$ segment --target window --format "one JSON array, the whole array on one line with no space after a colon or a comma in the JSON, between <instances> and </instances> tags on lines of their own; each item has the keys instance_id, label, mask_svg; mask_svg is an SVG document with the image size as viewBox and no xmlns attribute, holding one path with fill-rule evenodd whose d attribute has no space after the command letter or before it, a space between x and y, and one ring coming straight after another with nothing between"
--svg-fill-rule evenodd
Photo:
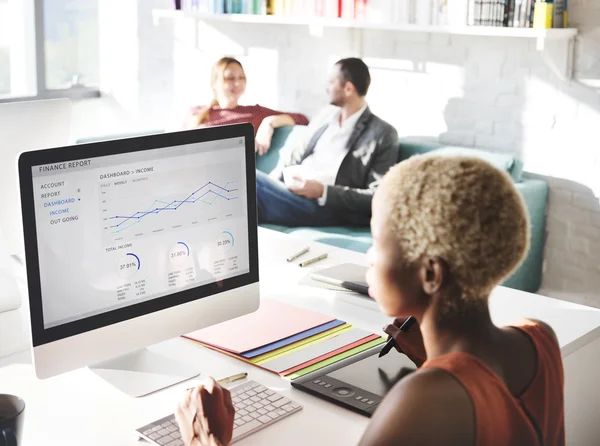
<instances>
[{"instance_id":1,"label":"window","mask_svg":"<svg viewBox=\"0 0 600 446\"><path fill-rule=\"evenodd\" d=\"M8 26L8 0L0 0L0 96L10 94L11 90L10 59L10 54Z\"/></svg>"},{"instance_id":2,"label":"window","mask_svg":"<svg viewBox=\"0 0 600 446\"><path fill-rule=\"evenodd\" d=\"M99 71L98 42L98 0L44 0L44 15L46 70L46 88L51 89L57 89L74 88L84 86L97 87L99 83L98 76Z\"/></svg>"},{"instance_id":3,"label":"window","mask_svg":"<svg viewBox=\"0 0 600 446\"><path fill-rule=\"evenodd\" d=\"M35 75L35 30L33 8L33 0L0 0L0 94L7 96L30 96L36 94Z\"/></svg>"},{"instance_id":4,"label":"window","mask_svg":"<svg viewBox=\"0 0 600 446\"><path fill-rule=\"evenodd\" d=\"M65 97L74 99L99 96L98 0L0 0L0 101Z\"/></svg>"}]
</instances>

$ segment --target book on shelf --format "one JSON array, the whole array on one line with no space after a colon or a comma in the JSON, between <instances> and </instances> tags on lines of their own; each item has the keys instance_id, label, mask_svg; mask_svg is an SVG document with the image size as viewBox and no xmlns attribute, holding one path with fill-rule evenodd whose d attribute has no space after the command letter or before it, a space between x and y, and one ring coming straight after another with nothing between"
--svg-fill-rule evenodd
<instances>
[{"instance_id":1,"label":"book on shelf","mask_svg":"<svg viewBox=\"0 0 600 446\"><path fill-rule=\"evenodd\" d=\"M538 3L545 3L539 8L543 8L546 12L559 2L558 11L554 10L557 17L555 20L566 26L566 0L555 0L555 3L532 0L467 0L467 25L472 26L516 27L525 28L532 28L534 20L534 9ZM543 26L549 26L545 21ZM555 26L560 27L557 23Z\"/></svg>"},{"instance_id":2,"label":"book on shelf","mask_svg":"<svg viewBox=\"0 0 600 446\"><path fill-rule=\"evenodd\" d=\"M566 26L565 14L566 4L566 0L554 0L553 22L552 25L553 28L565 28Z\"/></svg>"},{"instance_id":3,"label":"book on shelf","mask_svg":"<svg viewBox=\"0 0 600 446\"><path fill-rule=\"evenodd\" d=\"M348 20L372 21L378 23L415 23L415 10L418 0L178 0L178 4L174 2L176 9L205 14L253 14L296 17L311 17L340 18ZM426 0L428 6L425 20L431 25L432 2L445 3L446 0Z\"/></svg>"},{"instance_id":4,"label":"book on shelf","mask_svg":"<svg viewBox=\"0 0 600 446\"><path fill-rule=\"evenodd\" d=\"M542 1L540 2L536 2L534 7L533 28L552 28L553 23L554 9L554 4L549 2Z\"/></svg>"},{"instance_id":5,"label":"book on shelf","mask_svg":"<svg viewBox=\"0 0 600 446\"><path fill-rule=\"evenodd\" d=\"M179 9L205 14L251 14L309 18L314 17L333 18L391 24L414 24L428 26L466 26L521 27L536 27L558 28L567 27L568 15L567 0L387 0L176 0L173 6Z\"/></svg>"}]
</instances>

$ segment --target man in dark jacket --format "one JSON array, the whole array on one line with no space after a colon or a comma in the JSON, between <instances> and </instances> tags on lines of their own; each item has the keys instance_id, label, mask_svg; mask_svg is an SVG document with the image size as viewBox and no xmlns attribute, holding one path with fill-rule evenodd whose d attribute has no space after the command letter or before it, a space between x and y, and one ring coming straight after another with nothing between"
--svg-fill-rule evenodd
<instances>
[{"instance_id":1,"label":"man in dark jacket","mask_svg":"<svg viewBox=\"0 0 600 446\"><path fill-rule=\"evenodd\" d=\"M287 152L270 176L257 171L257 196L259 221L293 226L368 225L371 214L371 201L376 188L388 169L396 163L398 158L398 138L396 129L370 112L365 99L370 83L369 69L361 59L349 58L338 61L334 66L327 89L331 104L338 107L323 120L311 123L308 139L295 146L282 148L282 153Z\"/></svg>"}]
</instances>

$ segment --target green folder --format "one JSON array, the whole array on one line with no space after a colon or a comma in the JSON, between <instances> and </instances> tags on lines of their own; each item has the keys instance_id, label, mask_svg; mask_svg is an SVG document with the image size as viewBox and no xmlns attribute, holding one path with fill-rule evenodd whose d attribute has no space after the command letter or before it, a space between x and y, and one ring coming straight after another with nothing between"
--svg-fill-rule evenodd
<instances>
[{"instance_id":1,"label":"green folder","mask_svg":"<svg viewBox=\"0 0 600 446\"><path fill-rule=\"evenodd\" d=\"M381 344L385 342L384 338L380 337L369 342L337 355L317 363L284 377L293 380L320 369L357 354Z\"/></svg>"},{"instance_id":2,"label":"green folder","mask_svg":"<svg viewBox=\"0 0 600 446\"><path fill-rule=\"evenodd\" d=\"M251 359L250 362L256 365L261 365L271 360L284 355L305 347L318 341L321 341L338 335L347 330L353 329L352 325L346 323L339 326L297 342Z\"/></svg>"}]
</instances>

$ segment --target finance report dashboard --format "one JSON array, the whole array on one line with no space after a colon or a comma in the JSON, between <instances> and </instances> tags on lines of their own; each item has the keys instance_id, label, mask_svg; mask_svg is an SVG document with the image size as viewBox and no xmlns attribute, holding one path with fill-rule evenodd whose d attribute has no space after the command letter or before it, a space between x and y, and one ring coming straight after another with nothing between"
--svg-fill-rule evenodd
<instances>
[{"instance_id":1,"label":"finance report dashboard","mask_svg":"<svg viewBox=\"0 0 600 446\"><path fill-rule=\"evenodd\" d=\"M223 280L250 272L245 145L244 137L221 140L36 166L32 170L44 327L49 328L187 289Z\"/></svg>"}]
</instances>

